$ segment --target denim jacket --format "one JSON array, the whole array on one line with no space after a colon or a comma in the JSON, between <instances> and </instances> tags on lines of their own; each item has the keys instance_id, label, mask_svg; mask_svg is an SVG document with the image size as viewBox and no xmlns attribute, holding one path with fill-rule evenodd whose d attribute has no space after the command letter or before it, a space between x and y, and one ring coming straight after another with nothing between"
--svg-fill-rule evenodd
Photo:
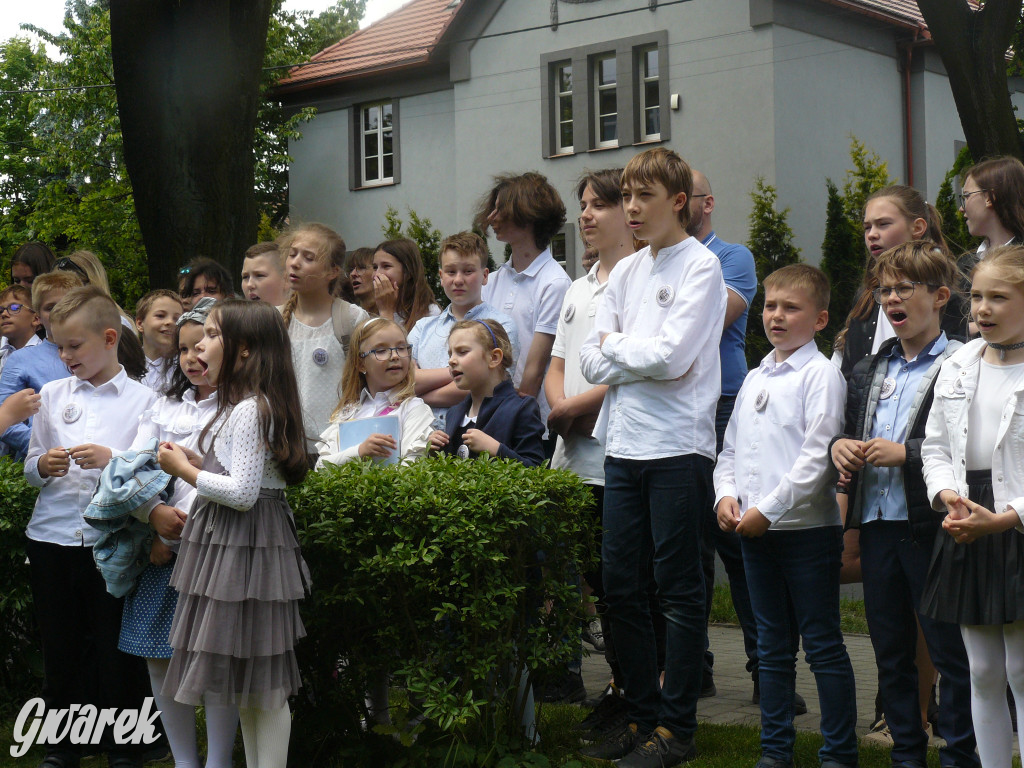
<instances>
[{"instance_id":1,"label":"denim jacket","mask_svg":"<svg viewBox=\"0 0 1024 768\"><path fill-rule=\"evenodd\" d=\"M91 502L83 514L84 520L103 533L93 547L94 560L107 585L107 591L115 597L122 597L134 589L137 578L149 563L148 555L152 542L153 532L150 526L132 516L132 512L152 501L157 496L165 500L173 489L173 478L161 469L156 461L158 441L154 438L144 449L113 456L102 474Z\"/></svg>"}]
</instances>

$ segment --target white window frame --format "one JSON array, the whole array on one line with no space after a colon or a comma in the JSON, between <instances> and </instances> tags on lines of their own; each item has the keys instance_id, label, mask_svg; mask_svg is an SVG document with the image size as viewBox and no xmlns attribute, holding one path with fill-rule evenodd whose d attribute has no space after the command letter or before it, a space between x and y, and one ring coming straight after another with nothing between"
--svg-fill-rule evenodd
<instances>
[{"instance_id":1,"label":"white window frame","mask_svg":"<svg viewBox=\"0 0 1024 768\"><path fill-rule=\"evenodd\" d=\"M554 86L553 90L554 100L553 106L555 118L555 149L557 154L572 154L574 150L575 138L573 131L573 116L574 112L573 95L573 66L571 60L554 65ZM567 145L561 145L562 129L567 122L573 140ZM562 91L563 73L568 69L569 87L567 91ZM563 118L562 106L567 100L569 106L568 119Z\"/></svg>"},{"instance_id":2,"label":"white window frame","mask_svg":"<svg viewBox=\"0 0 1024 768\"><path fill-rule=\"evenodd\" d=\"M642 47L637 49L637 71L639 75L638 81L639 130L641 141L660 141L661 137L660 128L663 116L661 112L660 97L652 104L647 103L647 87L650 82L658 86L660 82L661 56L657 45ZM655 133L646 133L647 122L646 118L649 111L658 112L658 119L659 131ZM658 74L650 75L647 70L647 56L653 52L657 58L657 70Z\"/></svg>"},{"instance_id":3,"label":"white window frame","mask_svg":"<svg viewBox=\"0 0 1024 768\"><path fill-rule=\"evenodd\" d=\"M594 128L594 148L614 148L619 146L618 118L619 112L618 84L619 76L615 50L593 57L592 74L592 97ZM601 141L602 118L614 116L616 124L615 138ZM611 60L615 66L615 80L609 83L601 84L601 74L602 62ZM602 92L611 91L615 99L615 112L601 113L600 108Z\"/></svg>"},{"instance_id":4,"label":"white window frame","mask_svg":"<svg viewBox=\"0 0 1024 768\"><path fill-rule=\"evenodd\" d=\"M360 132L359 143L359 175L362 185L367 187L394 184L394 171L396 163L394 137L394 106L392 101L387 100L361 105L359 109L359 128ZM384 160L388 153L384 153L384 139L387 134L392 140L391 147L392 173L389 177L384 175ZM366 161L372 157L376 157L377 163L377 179L366 179ZM367 112L375 108L379 110L378 126L374 129L367 129ZM377 155L367 155L366 140L369 135L377 135ZM384 121L385 107L391 113L392 119L390 125L385 126Z\"/></svg>"}]
</instances>

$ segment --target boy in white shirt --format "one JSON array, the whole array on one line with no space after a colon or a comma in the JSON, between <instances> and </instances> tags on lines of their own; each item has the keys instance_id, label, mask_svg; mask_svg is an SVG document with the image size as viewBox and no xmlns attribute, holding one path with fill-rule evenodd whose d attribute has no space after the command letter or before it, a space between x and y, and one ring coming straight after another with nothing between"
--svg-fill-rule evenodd
<instances>
[{"instance_id":1,"label":"boy in white shirt","mask_svg":"<svg viewBox=\"0 0 1024 768\"><path fill-rule=\"evenodd\" d=\"M123 601L110 596L93 560L92 546L100 533L85 523L82 514L90 502L100 473L114 450L128 450L137 432L138 418L157 398L150 388L128 378L117 357L119 337L123 330L117 305L96 286L86 286L69 291L52 310L48 322L62 361L74 375L49 382L42 387L40 409L35 417L24 469L27 482L41 489L26 532L32 594L41 633L45 675L44 696L48 709L68 708L71 704L134 710L140 708L149 686L144 660L123 653L117 649ZM111 768L141 766L140 746L105 744ZM78 747L67 739L48 746L47 765L78 766Z\"/></svg>"},{"instance_id":2,"label":"boy in white shirt","mask_svg":"<svg viewBox=\"0 0 1024 768\"><path fill-rule=\"evenodd\" d=\"M591 331L580 351L582 373L591 384L608 386L595 434L605 446L602 572L611 628L625 688L629 726L580 751L588 757L619 761L623 768L663 768L692 760L697 753L693 742L704 645L704 588L700 551L704 517L712 496L711 477L716 445L713 416L720 391L719 345L726 305L726 291L718 257L685 232L692 181L691 169L675 152L659 147L636 155L625 168L621 181L623 205L630 231L650 246L621 260L611 273ZM654 577L666 622L664 685L660 688L655 639L648 602L649 567L653 547Z\"/></svg>"},{"instance_id":3,"label":"boy in white shirt","mask_svg":"<svg viewBox=\"0 0 1024 768\"><path fill-rule=\"evenodd\" d=\"M786 266L765 278L764 330L775 349L744 380L725 434L724 445L714 473L717 517L722 530L741 533L744 565L758 632L762 755L756 768L792 768L794 739L793 714L797 630L816 680L821 710L820 729L825 742L819 753L822 768L843 768L857 766L856 693L853 672L839 624L839 575L842 547L842 527L834 489L828 478L828 450L832 437L842 430L846 388L842 374L816 347L813 336L828 323L829 281L822 271L804 263Z\"/></svg>"}]
</instances>

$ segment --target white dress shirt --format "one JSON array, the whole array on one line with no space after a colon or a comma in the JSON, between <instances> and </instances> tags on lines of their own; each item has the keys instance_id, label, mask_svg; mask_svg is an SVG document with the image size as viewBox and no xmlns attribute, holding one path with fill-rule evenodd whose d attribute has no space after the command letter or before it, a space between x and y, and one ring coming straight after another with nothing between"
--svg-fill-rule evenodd
<instances>
[{"instance_id":1,"label":"white dress shirt","mask_svg":"<svg viewBox=\"0 0 1024 768\"><path fill-rule=\"evenodd\" d=\"M319 455L316 465L317 471L327 463L337 465L359 458L358 445L340 449L338 423L393 413L399 420L399 459L404 462L425 456L429 449L429 437L433 430L434 415L432 409L419 397L407 398L396 406L393 400L393 390L378 393L373 397L365 387L361 393L360 403L344 409L337 420L333 420L320 436Z\"/></svg>"},{"instance_id":2,"label":"white dress shirt","mask_svg":"<svg viewBox=\"0 0 1024 768\"><path fill-rule=\"evenodd\" d=\"M606 456L640 460L695 454L716 458L715 414L721 388L719 347L726 306L726 289L718 257L694 238L689 237L679 243L662 249L654 260L649 247L623 259L614 267L598 307L594 327L579 353L583 374L590 383L610 385L593 435L604 443ZM608 334L602 346L601 336Z\"/></svg>"},{"instance_id":3,"label":"white dress shirt","mask_svg":"<svg viewBox=\"0 0 1024 768\"><path fill-rule=\"evenodd\" d=\"M812 339L781 363L776 363L774 350L763 359L759 367L749 372L738 395L714 473L715 507L726 495L738 499L741 513L754 506L772 523L771 530L800 529L841 524L833 486L828 480L829 444L834 436L842 433L847 383L838 368L822 355Z\"/></svg>"},{"instance_id":4,"label":"white dress shirt","mask_svg":"<svg viewBox=\"0 0 1024 768\"><path fill-rule=\"evenodd\" d=\"M40 409L34 418L24 470L26 481L41 489L27 531L29 539L66 546L92 546L101 533L85 523L81 515L92 500L101 469L81 469L72 460L67 476L41 478L38 469L39 458L51 448L62 447L67 449L91 443L107 447L114 451L125 451L132 443L137 433L139 416L153 404L157 397L149 388L129 378L122 367L116 376L98 387L73 376L49 382L41 389Z\"/></svg>"}]
</instances>

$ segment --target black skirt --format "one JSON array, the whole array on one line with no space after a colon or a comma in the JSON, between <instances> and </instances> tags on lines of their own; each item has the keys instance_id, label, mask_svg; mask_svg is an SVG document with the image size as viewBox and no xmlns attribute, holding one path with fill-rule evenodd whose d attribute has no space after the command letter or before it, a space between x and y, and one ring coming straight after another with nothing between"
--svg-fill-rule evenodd
<instances>
[{"instance_id":1,"label":"black skirt","mask_svg":"<svg viewBox=\"0 0 1024 768\"><path fill-rule=\"evenodd\" d=\"M921 613L936 620L969 625L999 625L1024 619L1024 535L1012 528L1001 533L988 535L968 544L957 543L945 530L938 530L920 607ZM992 511L994 502L990 470L967 471L968 498Z\"/></svg>"}]
</instances>

